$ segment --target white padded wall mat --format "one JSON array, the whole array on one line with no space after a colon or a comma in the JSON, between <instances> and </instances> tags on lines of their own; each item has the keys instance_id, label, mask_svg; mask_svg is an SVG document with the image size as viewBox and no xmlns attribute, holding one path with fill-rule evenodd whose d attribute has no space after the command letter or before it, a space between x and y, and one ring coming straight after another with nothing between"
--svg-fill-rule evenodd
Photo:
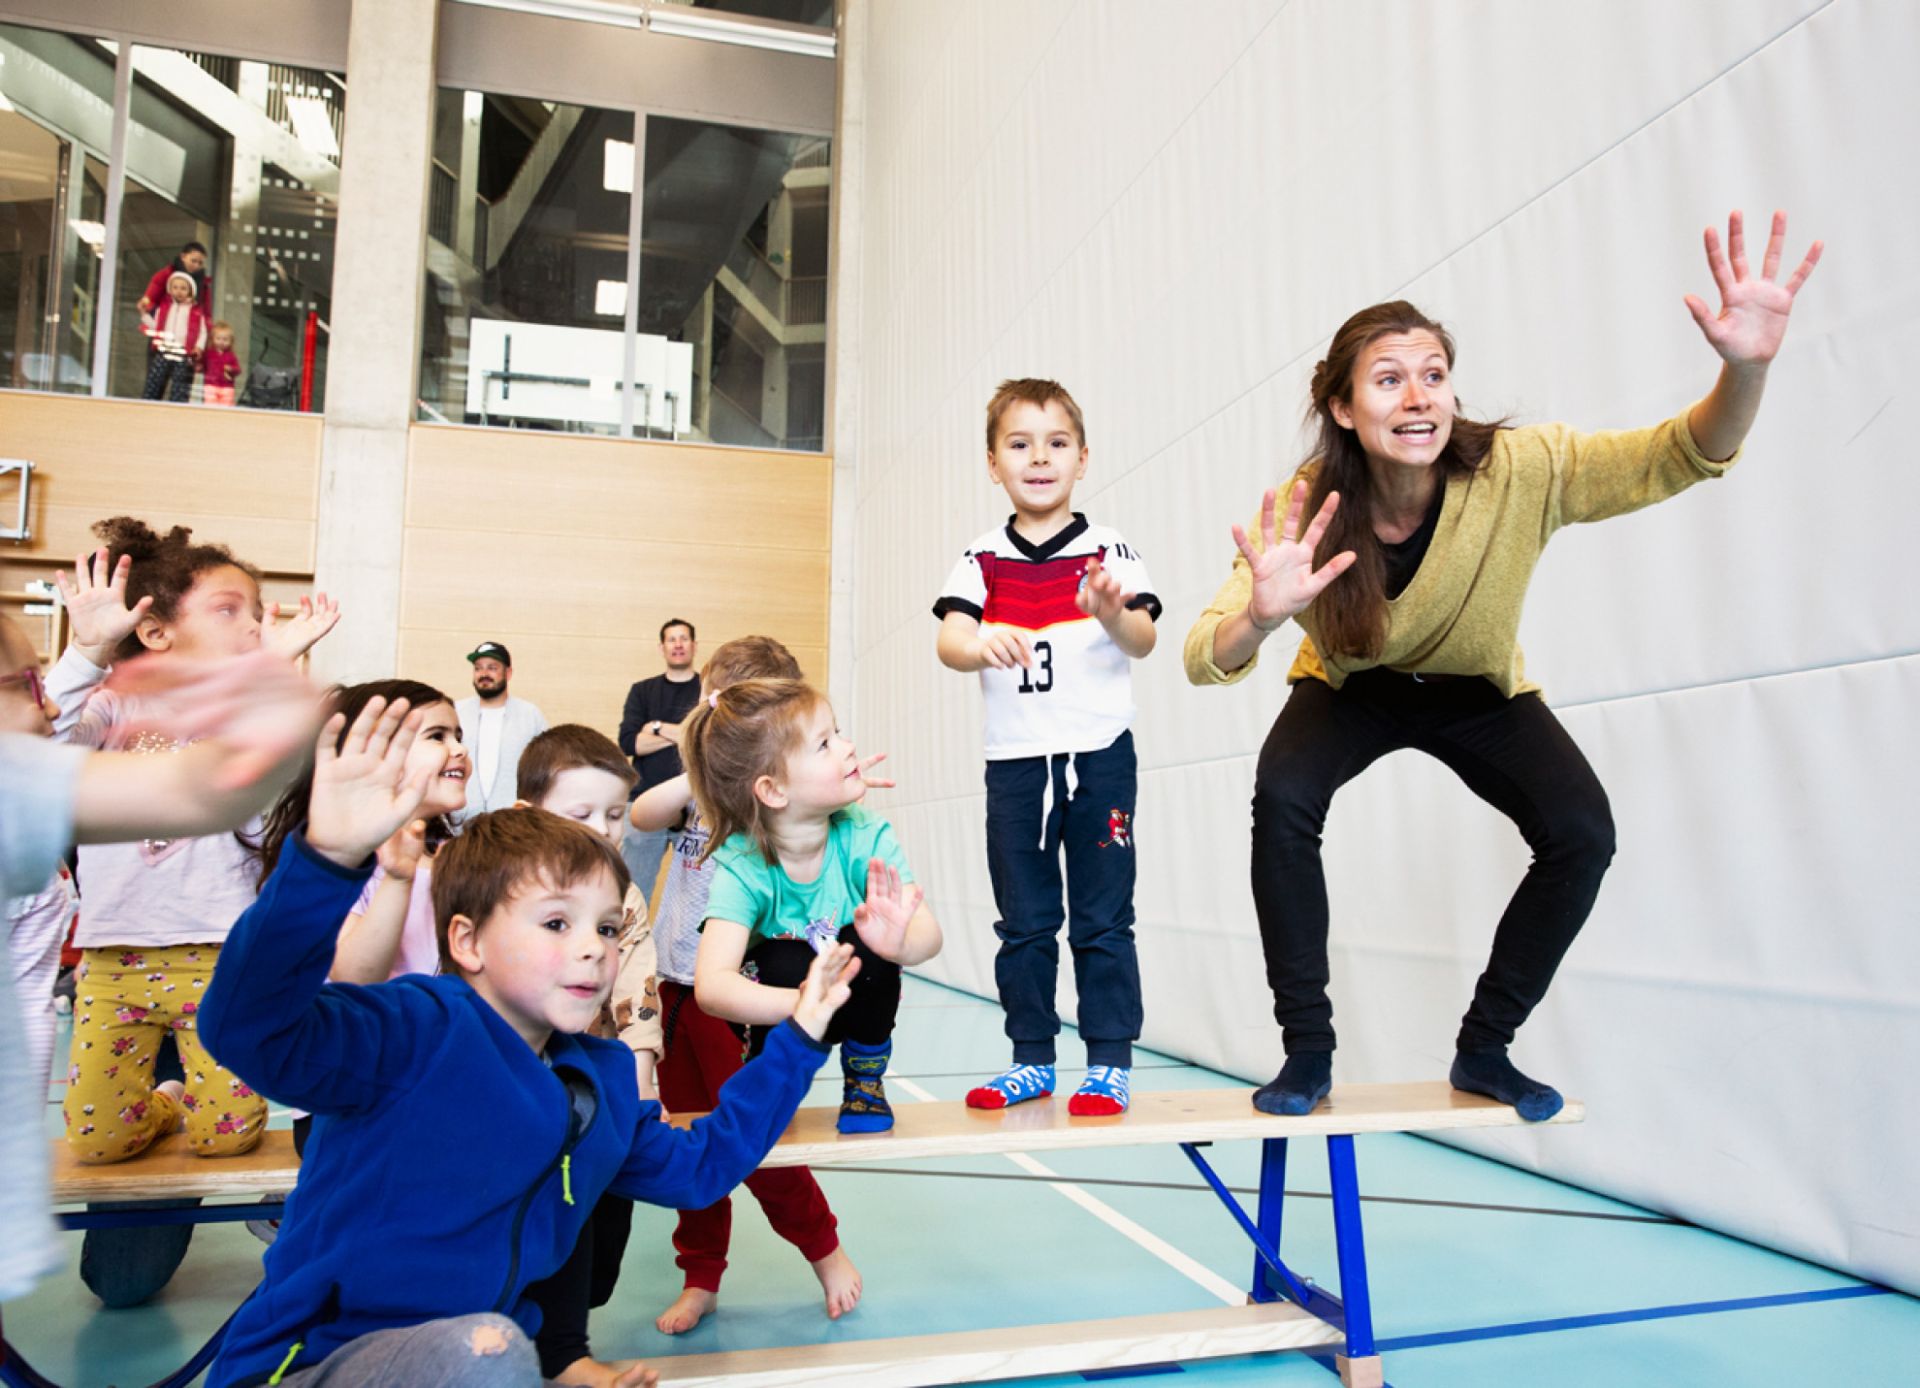
<instances>
[{"instance_id":1,"label":"white padded wall mat","mask_svg":"<svg viewBox=\"0 0 1920 1388\"><path fill-rule=\"evenodd\" d=\"M1004 376L1058 376L1086 409L1093 461L1075 503L1141 548L1165 605L1158 651L1134 669L1142 779L1137 903L1150 1045L1254 1078L1279 1062L1247 878L1252 759L1285 695L1286 633L1252 679L1230 690L1190 688L1179 669L1184 632L1229 570L1229 530L1301 457L1300 415L1311 366L1344 316L1380 298L1412 297L1456 331L1461 395L1475 412L1600 429L1659 422L1706 392L1717 365L1679 301L1689 290L1714 300L1699 231L1738 205L1760 231L1774 206L1790 210L1790 256L1824 235L1831 251L1802 298L1745 459L1727 477L1639 515L1561 533L1543 558L1522 629L1530 666L1613 794L1622 845L1594 917L1515 1055L1591 1105L1584 1128L1479 1139L1483 1151L1920 1292L1920 1080L1920 887L1913 861L1920 591L1908 561L1920 476L1894 438L1920 401L1908 361L1920 297L1913 259L1920 191L1888 157L1920 140L1920 7L1896 0L1729 0L1691 5L1293 0L870 0L862 320L861 450L853 595L856 735L901 781L873 803L892 815L949 938L927 975L992 995L993 912L985 857L978 685L937 665L930 604L961 549L1009 509L985 477L982 406ZM1339 797L1326 835L1343 1080L1439 1076L1500 910L1526 863L1517 834L1435 764L1406 753L1383 762Z\"/></svg>"}]
</instances>

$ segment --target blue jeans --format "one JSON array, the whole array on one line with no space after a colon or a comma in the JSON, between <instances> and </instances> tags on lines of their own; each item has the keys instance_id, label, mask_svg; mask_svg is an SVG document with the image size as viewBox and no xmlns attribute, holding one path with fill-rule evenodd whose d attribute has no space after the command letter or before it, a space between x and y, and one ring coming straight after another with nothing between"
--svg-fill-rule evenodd
<instances>
[{"instance_id":1,"label":"blue jeans","mask_svg":"<svg viewBox=\"0 0 1920 1388\"><path fill-rule=\"evenodd\" d=\"M1133 821L1136 798L1136 762L1130 731L1102 751L987 762L986 830L990 872L1000 919L994 928L1001 942L994 969L1016 1064L1053 1064L1060 1021L1054 1006L1061 925L1066 922L1078 997L1078 1021L1089 1064L1128 1067L1143 1017L1133 929L1135 868ZM1064 907L1061 858L1065 852Z\"/></svg>"},{"instance_id":2,"label":"blue jeans","mask_svg":"<svg viewBox=\"0 0 1920 1388\"><path fill-rule=\"evenodd\" d=\"M513 1320L495 1313L479 1313L369 1333L346 1344L318 1364L286 1374L278 1380L284 1388L384 1388L388 1385L403 1385L407 1388L538 1388L544 1382L531 1341Z\"/></svg>"},{"instance_id":3,"label":"blue jeans","mask_svg":"<svg viewBox=\"0 0 1920 1388\"><path fill-rule=\"evenodd\" d=\"M642 833L629 828L622 838L620 847L623 858L633 879L650 898L662 864L678 831L670 830Z\"/></svg>"}]
</instances>

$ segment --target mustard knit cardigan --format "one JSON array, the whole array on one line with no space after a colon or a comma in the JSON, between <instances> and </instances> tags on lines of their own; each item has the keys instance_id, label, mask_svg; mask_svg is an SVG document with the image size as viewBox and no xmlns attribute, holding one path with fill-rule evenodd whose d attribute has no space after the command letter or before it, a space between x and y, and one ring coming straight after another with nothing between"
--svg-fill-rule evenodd
<instances>
[{"instance_id":1,"label":"mustard knit cardigan","mask_svg":"<svg viewBox=\"0 0 1920 1388\"><path fill-rule=\"evenodd\" d=\"M1517 633L1528 584L1545 544L1560 527L1625 514L1674 496L1702 479L1721 476L1741 455L1717 463L1702 456L1686 422L1691 409L1654 428L1581 434L1557 423L1500 431L1479 471L1449 478L1432 542L1415 576L1398 598L1390 600L1387 639L1377 660L1330 657L1317 650L1312 606L1295 618L1305 633L1287 680L1321 679L1337 690L1353 672L1381 665L1398 671L1485 677L1509 697L1540 688L1526 679ZM1232 574L1189 632L1184 646L1184 666L1192 684L1232 684L1246 677L1259 661L1257 653L1237 670L1222 670L1213 660L1219 622L1248 606L1252 584L1248 562L1236 553ZM1262 549L1258 515L1247 529L1254 549ZM1311 478L1311 463L1295 476Z\"/></svg>"}]
</instances>

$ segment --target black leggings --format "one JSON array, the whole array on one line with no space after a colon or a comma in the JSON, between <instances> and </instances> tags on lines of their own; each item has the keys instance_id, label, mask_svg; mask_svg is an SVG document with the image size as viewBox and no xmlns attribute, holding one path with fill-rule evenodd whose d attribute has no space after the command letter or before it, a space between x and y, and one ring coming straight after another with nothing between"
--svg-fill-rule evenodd
<instances>
[{"instance_id":1,"label":"black leggings","mask_svg":"<svg viewBox=\"0 0 1920 1388\"><path fill-rule=\"evenodd\" d=\"M839 933L839 942L853 944L861 968L850 986L851 998L833 1017L823 1040L830 1045L848 1039L865 1046L885 1043L893 1032L901 991L901 967L872 953L849 922ZM805 939L782 938L762 941L748 950L744 960L760 984L778 988L800 988L817 953ZM771 1028L755 1026L749 1029L749 1056L758 1056Z\"/></svg>"},{"instance_id":2,"label":"black leggings","mask_svg":"<svg viewBox=\"0 0 1920 1388\"><path fill-rule=\"evenodd\" d=\"M1339 691L1311 677L1295 685L1259 756L1253 809L1252 883L1268 974L1286 1051L1331 1051L1335 1042L1328 986L1328 903L1320 850L1322 829L1334 793L1384 754L1413 747L1443 762L1479 797L1514 821L1535 856L1496 929L1490 961L1481 977L1455 1043L1461 1053L1500 1053L1543 996L1562 958L1590 912L1615 848L1614 826L1604 790L1583 755L1537 694L1506 698L1484 678L1424 682L1385 669L1353 674Z\"/></svg>"}]
</instances>

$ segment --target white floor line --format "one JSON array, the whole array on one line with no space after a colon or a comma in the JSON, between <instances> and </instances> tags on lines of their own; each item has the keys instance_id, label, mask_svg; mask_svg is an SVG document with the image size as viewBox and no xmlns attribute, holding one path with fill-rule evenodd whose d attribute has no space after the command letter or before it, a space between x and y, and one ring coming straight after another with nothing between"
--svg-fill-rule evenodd
<instances>
[{"instance_id":1,"label":"white floor line","mask_svg":"<svg viewBox=\"0 0 1920 1388\"><path fill-rule=\"evenodd\" d=\"M1231 1307L1245 1305L1248 1295L1246 1290L1233 1284L1074 1184L1051 1180L1051 1188L1080 1206ZM1031 1175L1051 1178L1058 1174L1027 1154L1006 1154L1011 1162Z\"/></svg>"},{"instance_id":2,"label":"white floor line","mask_svg":"<svg viewBox=\"0 0 1920 1388\"><path fill-rule=\"evenodd\" d=\"M1006 1154L1012 1163L1029 1174L1049 1179L1050 1188L1077 1204L1228 1305L1239 1306L1246 1304L1247 1293L1076 1185L1056 1180L1058 1174L1025 1153ZM934 1095L911 1081L890 1071L885 1080L921 1102L937 1102Z\"/></svg>"},{"instance_id":3,"label":"white floor line","mask_svg":"<svg viewBox=\"0 0 1920 1388\"><path fill-rule=\"evenodd\" d=\"M923 1102L937 1102L934 1095L913 1082L889 1070L884 1077L886 1082L903 1090L916 1100Z\"/></svg>"}]
</instances>

